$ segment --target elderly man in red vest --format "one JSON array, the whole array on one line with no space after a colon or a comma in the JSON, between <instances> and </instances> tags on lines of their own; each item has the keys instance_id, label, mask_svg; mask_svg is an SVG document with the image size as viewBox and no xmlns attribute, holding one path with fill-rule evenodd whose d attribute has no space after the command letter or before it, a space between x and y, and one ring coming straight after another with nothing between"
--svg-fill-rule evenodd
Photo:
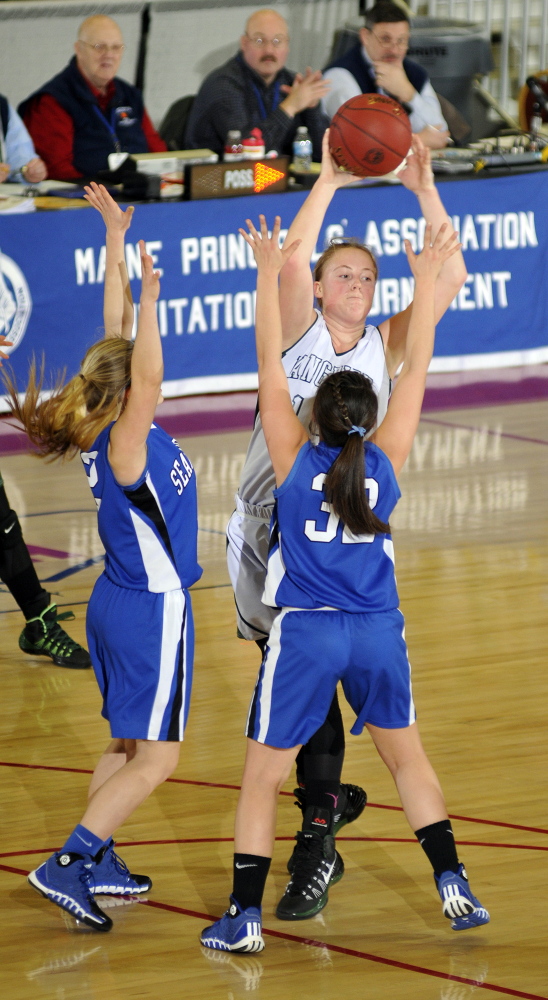
<instances>
[{"instance_id":1,"label":"elderly man in red vest","mask_svg":"<svg viewBox=\"0 0 548 1000\"><path fill-rule=\"evenodd\" d=\"M108 154L115 152L146 153L166 150L166 146L153 127L145 109L141 93L137 88L116 76L125 47L119 26L108 16L96 15L88 18L81 24L75 46L75 55L64 70L41 87L20 105L19 109L38 153L46 163L49 177L72 181L96 176L99 171L108 168Z\"/></svg>"}]
</instances>

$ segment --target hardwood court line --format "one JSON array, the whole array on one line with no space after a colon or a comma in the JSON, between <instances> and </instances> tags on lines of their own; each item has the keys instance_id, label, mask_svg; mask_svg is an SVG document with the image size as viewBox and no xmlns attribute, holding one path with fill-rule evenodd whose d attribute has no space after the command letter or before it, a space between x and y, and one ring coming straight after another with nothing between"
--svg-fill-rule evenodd
<instances>
[{"instance_id":1,"label":"hardwood court line","mask_svg":"<svg viewBox=\"0 0 548 1000\"><path fill-rule=\"evenodd\" d=\"M451 423L451 422L429 417L421 417L421 423L429 423L444 426L451 429L464 429L474 431L482 430L491 435L534 444L538 444L548 446L548 440L534 438L527 436L518 435L496 429L486 428L483 424L480 428L478 425L467 425L459 423Z\"/></svg>"},{"instance_id":2,"label":"hardwood court line","mask_svg":"<svg viewBox=\"0 0 548 1000\"><path fill-rule=\"evenodd\" d=\"M449 814L449 818L484 825L491 825L507 829L512 829L548 835L548 829L534 827L506 822L453 814ZM71 773L92 774L93 769L78 768L56 765L30 764L29 763L0 761L0 767L15 767L27 769L59 771ZM200 787L206 787L240 791L241 786L237 785L203 781L194 779L168 778L166 783L174 783L190 785ZM367 801L367 807L403 812L402 807L375 803ZM293 792L281 791L281 795L293 797Z\"/></svg>"},{"instance_id":3,"label":"hardwood court line","mask_svg":"<svg viewBox=\"0 0 548 1000\"><path fill-rule=\"evenodd\" d=\"M404 971L413 972L419 974L452 982L456 982L493 992L497 992L524 1000L548 1000L546 996L521 991L442 972L424 967L383 957L310 938L302 938L286 932L273 930L263 927L262 931L264 935L299 944L325 949L332 952L387 966ZM138 899L137 902L142 905L206 921L217 921L218 916L208 914L149 899ZM28 870L18 869L0 864L0 870L25 876L29 874Z\"/></svg>"},{"instance_id":4,"label":"hardwood court line","mask_svg":"<svg viewBox=\"0 0 548 1000\"><path fill-rule=\"evenodd\" d=\"M130 841L116 841L118 848L150 846L156 846L233 843L234 837L196 837ZM486 842L480 842L458 839L458 845L501 849L516 849L536 851L548 851L548 846ZM410 838L384 837L337 837L337 842L354 843L376 843L417 844L416 839ZM48 856L60 850L59 846L51 847L39 848L21 848L14 851L0 851L0 858L6 858L44 854ZM276 843L291 842L295 839L294 836L277 836L275 839Z\"/></svg>"}]
</instances>

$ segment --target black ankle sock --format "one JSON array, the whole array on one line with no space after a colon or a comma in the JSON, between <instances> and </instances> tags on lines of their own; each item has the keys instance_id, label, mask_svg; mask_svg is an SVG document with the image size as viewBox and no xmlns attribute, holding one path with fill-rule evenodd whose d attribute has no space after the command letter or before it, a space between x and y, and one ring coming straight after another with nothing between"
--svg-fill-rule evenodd
<instances>
[{"instance_id":1,"label":"black ankle sock","mask_svg":"<svg viewBox=\"0 0 548 1000\"><path fill-rule=\"evenodd\" d=\"M261 905L266 879L270 868L271 858L249 854L235 853L233 868L233 896L242 909L253 907L259 908Z\"/></svg>"},{"instance_id":2,"label":"black ankle sock","mask_svg":"<svg viewBox=\"0 0 548 1000\"><path fill-rule=\"evenodd\" d=\"M445 871L452 871L456 873L459 868L459 864L453 832L451 823L448 818L415 831L415 835L419 841L437 876L441 875Z\"/></svg>"}]
</instances>

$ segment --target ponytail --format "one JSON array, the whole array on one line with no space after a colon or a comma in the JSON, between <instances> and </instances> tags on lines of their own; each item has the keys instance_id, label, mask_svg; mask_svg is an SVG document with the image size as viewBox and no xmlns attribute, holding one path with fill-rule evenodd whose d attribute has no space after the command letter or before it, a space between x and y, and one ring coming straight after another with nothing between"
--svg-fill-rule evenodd
<instances>
[{"instance_id":1,"label":"ponytail","mask_svg":"<svg viewBox=\"0 0 548 1000\"><path fill-rule=\"evenodd\" d=\"M328 376L321 384L314 402L313 419L317 424L321 438L329 446L342 448L325 478L324 489L326 499L332 506L335 513L353 534L378 534L390 532L389 525L381 521L370 508L365 487L366 472L363 436L374 427L377 415L377 398L369 379L356 371L341 371Z\"/></svg>"},{"instance_id":2,"label":"ponytail","mask_svg":"<svg viewBox=\"0 0 548 1000\"><path fill-rule=\"evenodd\" d=\"M92 345L84 357L80 373L64 384L64 373L60 374L48 398L40 400L44 378L44 358L38 372L35 358L31 362L27 388L21 400L14 379L6 374L3 375L12 414L23 424L29 438L41 457L54 458L71 458L80 450L88 450L100 432L119 415L125 389L130 385L132 342L118 338L109 338Z\"/></svg>"}]
</instances>

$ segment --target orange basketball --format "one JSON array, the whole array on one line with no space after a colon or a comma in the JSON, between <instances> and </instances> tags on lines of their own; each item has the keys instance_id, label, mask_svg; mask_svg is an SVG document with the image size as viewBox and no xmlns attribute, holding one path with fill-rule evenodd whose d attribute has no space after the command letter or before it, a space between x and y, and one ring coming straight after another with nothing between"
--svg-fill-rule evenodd
<instances>
[{"instance_id":1,"label":"orange basketball","mask_svg":"<svg viewBox=\"0 0 548 1000\"><path fill-rule=\"evenodd\" d=\"M330 125L329 140L330 151L337 164L352 173L362 177L385 175L401 165L411 146L411 128L408 116L402 106L393 99L381 94L372 93L358 95L345 102L335 114Z\"/></svg>"}]
</instances>

